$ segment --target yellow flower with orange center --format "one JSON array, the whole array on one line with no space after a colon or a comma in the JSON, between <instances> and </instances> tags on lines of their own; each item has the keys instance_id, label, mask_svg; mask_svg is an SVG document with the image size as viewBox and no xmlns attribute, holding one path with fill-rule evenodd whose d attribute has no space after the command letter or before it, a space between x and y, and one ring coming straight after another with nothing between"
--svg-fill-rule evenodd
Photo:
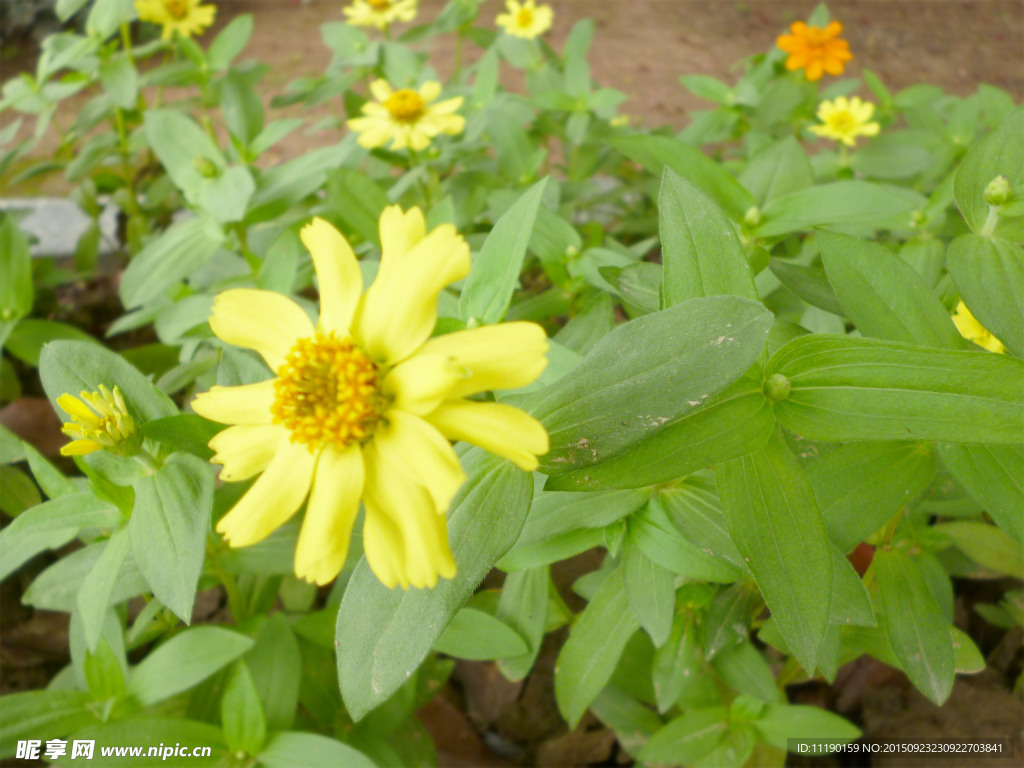
<instances>
[{"instance_id":1,"label":"yellow flower with orange center","mask_svg":"<svg viewBox=\"0 0 1024 768\"><path fill-rule=\"evenodd\" d=\"M971 341L989 351L999 354L1005 353L1005 345L998 339L977 320L962 301L958 303L952 318L957 329L964 338Z\"/></svg>"},{"instance_id":2,"label":"yellow flower with orange center","mask_svg":"<svg viewBox=\"0 0 1024 768\"><path fill-rule=\"evenodd\" d=\"M251 385L214 388L193 400L196 413L229 426L210 441L225 482L260 477L216 526L233 547L258 543L294 515L309 496L295 556L295 572L301 578L323 585L336 577L344 563L361 499L364 505L363 544L369 566L386 587L433 587L439 577L452 578L457 570L447 541L446 512L466 477L450 441L466 441L508 459L529 472L548 449L547 431L531 416L509 405L466 399L481 392L521 387L534 381L546 367L547 338L541 326L516 321L433 337L439 292L470 273L470 247L449 223L427 232L422 211L391 206L380 217L382 257L376 280L364 293L361 271L347 240L325 220L315 218L300 234L312 257L319 283L320 311L316 325L296 303L279 293L247 289L228 290L217 297L209 323L220 340L259 352L277 377Z\"/></svg>"},{"instance_id":3,"label":"yellow flower with orange center","mask_svg":"<svg viewBox=\"0 0 1024 768\"><path fill-rule=\"evenodd\" d=\"M824 124L810 127L810 131L820 136L829 138L848 146L855 146L857 136L876 136L880 129L879 123L871 121L874 111L874 103L862 101L859 97L837 97L835 100L822 102L817 111L817 117Z\"/></svg>"},{"instance_id":4,"label":"yellow flower with orange center","mask_svg":"<svg viewBox=\"0 0 1024 768\"><path fill-rule=\"evenodd\" d=\"M161 37L166 40L176 32L183 37L191 37L202 33L213 23L216 12L215 5L202 5L202 0L135 0L135 8L141 20L163 25Z\"/></svg>"},{"instance_id":5,"label":"yellow flower with orange center","mask_svg":"<svg viewBox=\"0 0 1024 768\"><path fill-rule=\"evenodd\" d=\"M521 3L516 0L507 0L506 5L507 13L498 15L496 19L497 25L503 28L505 32L511 35L527 39L533 39L551 29L553 18L553 11L550 6L544 5L537 6L534 0L525 0Z\"/></svg>"},{"instance_id":6,"label":"yellow flower with orange center","mask_svg":"<svg viewBox=\"0 0 1024 768\"><path fill-rule=\"evenodd\" d=\"M373 26L384 31L395 21L408 22L415 18L418 7L418 0L356 0L353 4L343 9L343 13L347 16L348 23L358 26Z\"/></svg>"},{"instance_id":7,"label":"yellow flower with orange center","mask_svg":"<svg viewBox=\"0 0 1024 768\"><path fill-rule=\"evenodd\" d=\"M845 63L852 59L848 42L838 37L842 31L842 26L839 22L833 21L823 28L807 25L804 21L793 22L790 29L791 33L780 35L777 40L778 47L789 54L785 64L788 70L804 69L806 77L811 81L818 81L823 74L840 75L844 71Z\"/></svg>"},{"instance_id":8,"label":"yellow flower with orange center","mask_svg":"<svg viewBox=\"0 0 1024 768\"><path fill-rule=\"evenodd\" d=\"M348 128L359 133L358 143L365 148L376 148L391 142L393 149L410 148L417 151L428 147L432 139L441 134L456 135L465 128L465 118L455 113L463 102L462 96L434 103L441 92L441 84L435 81L425 82L418 90L408 89L394 90L385 80L379 79L370 83L370 91L377 102L368 102L362 107L363 117L354 118L347 121Z\"/></svg>"}]
</instances>

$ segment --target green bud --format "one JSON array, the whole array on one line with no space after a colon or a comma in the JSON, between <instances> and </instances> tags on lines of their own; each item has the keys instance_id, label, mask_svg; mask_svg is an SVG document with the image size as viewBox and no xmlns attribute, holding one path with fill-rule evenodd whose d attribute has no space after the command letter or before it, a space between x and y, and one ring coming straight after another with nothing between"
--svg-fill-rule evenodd
<instances>
[{"instance_id":1,"label":"green bud","mask_svg":"<svg viewBox=\"0 0 1024 768\"><path fill-rule=\"evenodd\" d=\"M1010 181L1006 176L1000 175L991 180L987 185L984 191L984 199L986 203L992 206L1001 206L1005 204L1010 194Z\"/></svg>"},{"instance_id":2,"label":"green bud","mask_svg":"<svg viewBox=\"0 0 1024 768\"><path fill-rule=\"evenodd\" d=\"M760 209L756 206L751 206L746 212L744 216L744 223L749 227L756 227L762 222L762 217Z\"/></svg>"},{"instance_id":3,"label":"green bud","mask_svg":"<svg viewBox=\"0 0 1024 768\"><path fill-rule=\"evenodd\" d=\"M763 392L773 402L778 402L787 398L791 389L791 383L789 379L782 374L776 373L768 377L764 383Z\"/></svg>"},{"instance_id":4,"label":"green bud","mask_svg":"<svg viewBox=\"0 0 1024 768\"><path fill-rule=\"evenodd\" d=\"M220 170L216 164L208 158L200 155L193 158L192 164L194 169L201 175L206 178L215 178L220 175Z\"/></svg>"}]
</instances>

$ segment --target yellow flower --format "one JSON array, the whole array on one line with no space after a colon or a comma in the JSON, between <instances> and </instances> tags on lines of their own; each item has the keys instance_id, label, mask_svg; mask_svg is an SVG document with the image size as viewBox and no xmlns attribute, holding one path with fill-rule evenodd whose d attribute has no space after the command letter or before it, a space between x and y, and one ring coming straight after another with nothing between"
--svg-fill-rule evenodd
<instances>
[{"instance_id":1,"label":"yellow flower","mask_svg":"<svg viewBox=\"0 0 1024 768\"><path fill-rule=\"evenodd\" d=\"M876 136L881 128L877 122L870 122L874 112L874 103L862 101L859 97L838 97L832 101L825 101L820 104L816 115L823 125L813 126L809 129L817 135L829 138L848 146L854 146L857 136Z\"/></svg>"},{"instance_id":2,"label":"yellow flower","mask_svg":"<svg viewBox=\"0 0 1024 768\"><path fill-rule=\"evenodd\" d=\"M61 454L67 456L84 455L104 449L121 456L131 455L137 452L141 444L141 434L137 432L134 421L129 413L119 388L115 386L112 391L101 384L98 392L80 392L79 399L70 394L63 394L57 399L57 403L73 421L64 424L61 430L73 440L61 448Z\"/></svg>"},{"instance_id":3,"label":"yellow flower","mask_svg":"<svg viewBox=\"0 0 1024 768\"><path fill-rule=\"evenodd\" d=\"M391 141L393 149L409 148L419 151L429 146L431 139L439 134L456 135L464 130L465 118L453 113L463 104L463 97L458 97L434 103L441 91L440 83L433 81L424 83L418 90L406 89L393 90L385 80L379 79L370 83L370 91L377 102L368 102L361 109L365 116L348 120L347 124L350 129L359 133L358 143L365 148L377 148Z\"/></svg>"},{"instance_id":4,"label":"yellow flower","mask_svg":"<svg viewBox=\"0 0 1024 768\"><path fill-rule=\"evenodd\" d=\"M815 26L808 26L803 20L791 24L791 34L780 35L777 39L778 48L790 54L785 63L787 70L804 69L809 81L818 81L826 71L829 75L840 75L844 71L845 63L852 59L848 42L838 37L842 31L842 25L834 20L823 29Z\"/></svg>"},{"instance_id":5,"label":"yellow flower","mask_svg":"<svg viewBox=\"0 0 1024 768\"><path fill-rule=\"evenodd\" d=\"M352 5L343 9L343 13L348 17L348 23L358 26L374 26L382 30L386 29L390 24L396 21L407 22L413 20L417 12L418 0L356 0Z\"/></svg>"},{"instance_id":6,"label":"yellow flower","mask_svg":"<svg viewBox=\"0 0 1024 768\"><path fill-rule=\"evenodd\" d=\"M532 39L537 37L552 28L553 12L550 6L545 5L537 6L534 0L525 0L521 3L516 0L507 0L506 7L508 13L496 16L496 22L507 33L521 38Z\"/></svg>"},{"instance_id":7,"label":"yellow flower","mask_svg":"<svg viewBox=\"0 0 1024 768\"><path fill-rule=\"evenodd\" d=\"M535 323L515 322L461 331L431 339L440 291L470 273L470 250L451 224L444 224L427 233L422 211L391 206L380 217L382 257L378 276L364 294L360 268L346 239L325 220L315 219L300 232L318 275L321 314L315 326L298 305L280 293L237 288L218 295L209 323L221 340L259 352L277 377L251 386L214 387L193 402L196 413L231 426L210 440L223 480L238 481L261 475L216 527L234 547L258 543L292 516L309 496L295 556L296 575L321 585L333 580L344 563L361 498L365 508L363 542L369 566L385 586L434 587L439 576L452 579L456 568L448 545L445 512L466 477L449 440L471 442L531 472L548 448L548 433L533 417L509 405L465 399L478 392L521 387L535 380L546 365L546 333Z\"/></svg>"},{"instance_id":8,"label":"yellow flower","mask_svg":"<svg viewBox=\"0 0 1024 768\"><path fill-rule=\"evenodd\" d=\"M955 325L962 336L987 350L999 354L1004 353L1005 349L1004 345L976 319L962 300L958 303L952 318Z\"/></svg>"},{"instance_id":9,"label":"yellow flower","mask_svg":"<svg viewBox=\"0 0 1024 768\"><path fill-rule=\"evenodd\" d=\"M178 32L182 37L191 37L202 33L213 23L217 7L210 5L201 5L202 0L135 0L135 8L141 20L161 24L163 28L161 36L165 40L171 38L174 32Z\"/></svg>"}]
</instances>

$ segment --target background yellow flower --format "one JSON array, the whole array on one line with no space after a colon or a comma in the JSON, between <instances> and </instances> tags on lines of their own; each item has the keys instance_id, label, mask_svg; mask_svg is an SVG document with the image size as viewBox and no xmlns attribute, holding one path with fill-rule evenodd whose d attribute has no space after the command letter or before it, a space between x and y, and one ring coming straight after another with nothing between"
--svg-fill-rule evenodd
<instances>
[{"instance_id":1,"label":"background yellow flower","mask_svg":"<svg viewBox=\"0 0 1024 768\"><path fill-rule=\"evenodd\" d=\"M494 389L518 388L536 380L546 365L547 336L538 324L517 322L465 330L432 339L439 291L470 272L469 247L450 224L427 233L422 211L391 206L380 217L382 259L377 278L364 294L360 268L346 239L326 221L317 218L300 233L311 254L318 278L321 302L319 319L315 327L302 309L283 294L247 289L228 290L217 297L209 325L223 341L258 351L277 376L269 381L237 387L215 387L196 398L192 407L203 416L231 426L210 440L224 481L260 477L216 528L236 547L259 542L288 519L309 499L294 561L297 576L322 585L334 579L344 563L360 501L365 505L363 540L368 564L387 587L433 587L439 577L453 578L456 567L448 545L445 512L466 477L449 440L464 440L507 458L529 472L548 449L548 433L533 417L509 405L468 400L467 396Z\"/></svg>"},{"instance_id":2,"label":"background yellow flower","mask_svg":"<svg viewBox=\"0 0 1024 768\"><path fill-rule=\"evenodd\" d=\"M817 111L817 116L824 124L810 127L810 131L820 136L826 137L850 146L855 146L857 136L876 136L881 128L877 122L870 122L874 112L874 104L863 101L858 97L837 97L835 100L822 102Z\"/></svg>"},{"instance_id":3,"label":"background yellow flower","mask_svg":"<svg viewBox=\"0 0 1024 768\"><path fill-rule=\"evenodd\" d=\"M411 21L415 18L418 7L418 0L356 0L353 4L343 9L343 13L347 16L348 23L358 26L373 26L383 30L396 21L407 22Z\"/></svg>"},{"instance_id":4,"label":"background yellow flower","mask_svg":"<svg viewBox=\"0 0 1024 768\"><path fill-rule=\"evenodd\" d=\"M845 63L852 59L848 42L838 37L842 31L842 25L836 21L831 22L824 29L814 26L808 26L803 20L791 24L791 34L785 34L777 37L777 44L780 49L790 54L787 59L785 65L788 70L804 69L807 80L818 81L826 71L829 75L840 75L844 71Z\"/></svg>"},{"instance_id":5,"label":"background yellow flower","mask_svg":"<svg viewBox=\"0 0 1024 768\"><path fill-rule=\"evenodd\" d=\"M989 351L999 354L1005 353L1005 346L973 316L962 300L958 303L952 318L955 325L962 336Z\"/></svg>"},{"instance_id":6,"label":"background yellow flower","mask_svg":"<svg viewBox=\"0 0 1024 768\"><path fill-rule=\"evenodd\" d=\"M425 82L418 90L406 89L394 90L385 80L379 79L370 83L370 91L377 102L368 102L361 109L365 116L348 120L347 124L350 129L359 133L358 143L364 147L373 148L382 146L390 141L393 149L410 148L419 151L429 146L431 139L440 134L455 135L464 130L465 118L454 113L463 103L463 97L457 97L433 104L442 91L440 83L433 81Z\"/></svg>"},{"instance_id":7,"label":"background yellow flower","mask_svg":"<svg viewBox=\"0 0 1024 768\"><path fill-rule=\"evenodd\" d=\"M141 20L161 24L163 28L161 38L170 39L175 32L184 37L191 37L202 33L213 23L216 12L215 5L201 5L202 0L135 0L135 8Z\"/></svg>"},{"instance_id":8,"label":"background yellow flower","mask_svg":"<svg viewBox=\"0 0 1024 768\"><path fill-rule=\"evenodd\" d=\"M552 28L553 12L552 7L545 5L536 6L535 0L525 0L521 3L516 0L507 0L506 5L507 13L496 16L496 22L507 33L521 38L532 39L537 37Z\"/></svg>"}]
</instances>

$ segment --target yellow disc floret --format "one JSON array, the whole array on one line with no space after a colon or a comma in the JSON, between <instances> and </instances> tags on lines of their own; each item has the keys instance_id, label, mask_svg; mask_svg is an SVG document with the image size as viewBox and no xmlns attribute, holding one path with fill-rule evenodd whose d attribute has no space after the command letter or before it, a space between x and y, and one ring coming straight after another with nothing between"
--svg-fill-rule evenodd
<instances>
[{"instance_id":1,"label":"yellow disc floret","mask_svg":"<svg viewBox=\"0 0 1024 768\"><path fill-rule=\"evenodd\" d=\"M115 386L112 391L101 383L97 392L81 391L78 398L70 394L63 394L57 398L57 404L71 417L71 421L62 425L62 431L73 440L61 449L61 455L84 455L100 450L107 450L118 455L125 456L135 454L141 442L141 437L137 432L134 421L128 410L119 388Z\"/></svg>"},{"instance_id":2,"label":"yellow disc floret","mask_svg":"<svg viewBox=\"0 0 1024 768\"><path fill-rule=\"evenodd\" d=\"M384 106L395 120L406 123L414 123L422 117L425 111L425 102L417 91L410 89L400 89L395 91L386 99Z\"/></svg>"},{"instance_id":3,"label":"yellow disc floret","mask_svg":"<svg viewBox=\"0 0 1024 768\"><path fill-rule=\"evenodd\" d=\"M164 5L168 14L174 18L180 20L187 17L189 10L189 6L186 0L164 0Z\"/></svg>"},{"instance_id":4,"label":"yellow disc floret","mask_svg":"<svg viewBox=\"0 0 1024 768\"><path fill-rule=\"evenodd\" d=\"M278 372L278 377L274 382L274 402L271 408L274 423L283 425L290 431L292 442L304 444L312 451L330 444L340 448L366 439L374 432L381 410L381 399L378 387L378 370L365 353L349 338L340 339L334 332L329 334L317 333L314 337L298 339Z\"/></svg>"}]
</instances>

